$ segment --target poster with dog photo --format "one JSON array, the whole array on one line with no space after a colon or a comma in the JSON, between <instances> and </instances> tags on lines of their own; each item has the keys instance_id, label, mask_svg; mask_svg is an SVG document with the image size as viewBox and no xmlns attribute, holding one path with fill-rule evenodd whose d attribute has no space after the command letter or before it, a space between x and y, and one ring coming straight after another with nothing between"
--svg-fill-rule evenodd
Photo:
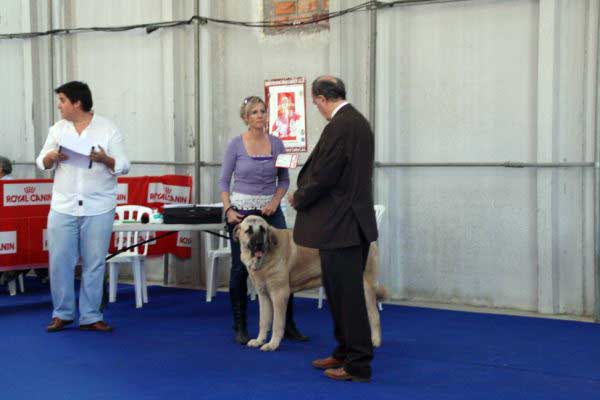
<instances>
[{"instance_id":1,"label":"poster with dog photo","mask_svg":"<svg viewBox=\"0 0 600 400\"><path fill-rule=\"evenodd\" d=\"M305 78L299 78L286 78L270 80L265 81L265 96L268 112L268 125L269 133L280 138L283 142L287 152L307 152L306 120Z\"/></svg>"}]
</instances>

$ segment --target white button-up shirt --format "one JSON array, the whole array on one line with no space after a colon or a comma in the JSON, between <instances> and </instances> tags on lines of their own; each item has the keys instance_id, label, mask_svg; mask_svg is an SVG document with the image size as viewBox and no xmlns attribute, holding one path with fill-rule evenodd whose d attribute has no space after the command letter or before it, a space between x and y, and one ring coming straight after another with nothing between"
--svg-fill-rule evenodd
<instances>
[{"instance_id":1,"label":"white button-up shirt","mask_svg":"<svg viewBox=\"0 0 600 400\"><path fill-rule=\"evenodd\" d=\"M76 216L87 216L103 214L116 207L117 181L117 176L127 174L129 170L129 162L126 157L122 135L118 129L111 121L98 115L94 114L90 123L79 135L71 121L61 120L51 127L45 143L36 161L38 168L45 170L43 160L48 152L58 149L63 140L85 140L103 148L106 154L115 159L114 172L102 163L93 162L92 167L88 169L58 162L51 168L55 170L51 209L60 213Z\"/></svg>"},{"instance_id":2,"label":"white button-up shirt","mask_svg":"<svg viewBox=\"0 0 600 400\"><path fill-rule=\"evenodd\" d=\"M345 101L339 105L333 110L331 115L330 120L333 119L333 118L340 109L346 105L349 104L347 101Z\"/></svg>"}]
</instances>

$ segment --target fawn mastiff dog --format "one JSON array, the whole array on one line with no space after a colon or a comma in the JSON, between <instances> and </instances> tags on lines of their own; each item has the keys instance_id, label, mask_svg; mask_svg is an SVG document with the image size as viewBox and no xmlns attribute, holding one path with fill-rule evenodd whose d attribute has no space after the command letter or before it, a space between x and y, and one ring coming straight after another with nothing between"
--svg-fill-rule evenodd
<instances>
[{"instance_id":1,"label":"fawn mastiff dog","mask_svg":"<svg viewBox=\"0 0 600 400\"><path fill-rule=\"evenodd\" d=\"M246 266L259 297L259 311L260 317L258 337L249 341L247 345L251 347L260 347L264 351L273 351L278 348L284 333L286 314L286 307L290 293L321 286L321 268L318 250L299 246L294 243L291 229L277 229L271 226L260 216L249 216L236 226L233 237L240 242L242 263ZM381 343L381 334L379 313L377 307L377 300L386 297L385 289L377 284L378 253L376 243L371 243L364 276L364 290L373 346L379 347ZM270 326L272 326L272 335L270 341L265 343Z\"/></svg>"}]
</instances>

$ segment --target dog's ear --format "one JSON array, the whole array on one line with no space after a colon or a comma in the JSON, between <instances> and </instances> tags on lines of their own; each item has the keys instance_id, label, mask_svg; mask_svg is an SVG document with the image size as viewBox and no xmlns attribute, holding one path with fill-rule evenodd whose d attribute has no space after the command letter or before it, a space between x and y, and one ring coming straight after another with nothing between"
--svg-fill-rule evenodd
<instances>
[{"instance_id":1,"label":"dog's ear","mask_svg":"<svg viewBox=\"0 0 600 400\"><path fill-rule=\"evenodd\" d=\"M270 226L267 229L267 237L268 243L270 248L278 245L278 240Z\"/></svg>"},{"instance_id":2,"label":"dog's ear","mask_svg":"<svg viewBox=\"0 0 600 400\"><path fill-rule=\"evenodd\" d=\"M234 242L239 242L239 232L241 228L240 225L242 224L238 224L234 227L233 232L233 238Z\"/></svg>"}]
</instances>

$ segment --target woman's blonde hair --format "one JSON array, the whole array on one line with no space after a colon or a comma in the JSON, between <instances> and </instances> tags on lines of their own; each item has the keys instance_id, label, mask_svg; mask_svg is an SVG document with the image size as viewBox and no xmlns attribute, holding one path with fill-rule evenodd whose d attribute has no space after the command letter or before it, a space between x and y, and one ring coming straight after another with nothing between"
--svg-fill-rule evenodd
<instances>
[{"instance_id":1,"label":"woman's blonde hair","mask_svg":"<svg viewBox=\"0 0 600 400\"><path fill-rule=\"evenodd\" d=\"M266 109L266 105L265 103L260 97L256 96L249 96L243 100L242 104L240 108L240 116L245 122L246 120L249 112L251 108L255 105L259 103L263 104Z\"/></svg>"}]
</instances>

